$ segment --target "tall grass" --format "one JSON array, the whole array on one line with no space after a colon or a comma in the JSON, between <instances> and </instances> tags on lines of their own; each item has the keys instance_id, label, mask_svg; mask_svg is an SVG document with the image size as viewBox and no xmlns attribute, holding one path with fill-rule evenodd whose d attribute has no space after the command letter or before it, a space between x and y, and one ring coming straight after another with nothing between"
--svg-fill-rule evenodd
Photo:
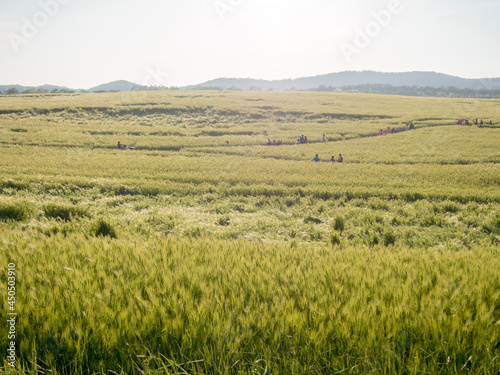
<instances>
[{"instance_id":1,"label":"tall grass","mask_svg":"<svg viewBox=\"0 0 500 375\"><path fill-rule=\"evenodd\" d=\"M398 373L455 373L463 366L473 373L493 374L498 370L499 332L493 328L499 321L500 282L498 248L477 248L464 252L442 249L423 250L403 247L344 248L340 251L330 247L263 245L243 241L161 238L115 240L81 235L25 238L20 230L2 234L12 245L3 244L1 254L4 262L15 259L19 269L18 294L20 356L28 368L36 350L37 365L62 373L104 373L110 370L119 373L134 373L136 365L146 372L168 373L180 366L187 372L210 374L263 372L267 366L268 373L334 373L340 371Z\"/></svg>"},{"instance_id":2,"label":"tall grass","mask_svg":"<svg viewBox=\"0 0 500 375\"><path fill-rule=\"evenodd\" d=\"M455 127L450 125L476 111L498 123L498 100L483 100L464 104L461 100L313 93L152 92L78 95L56 95L0 97L0 133L4 152L0 161L0 260L3 265L14 262L18 271L16 289L18 374L238 374L245 373L280 374L388 373L393 374L497 374L500 369L500 257L500 210L498 128ZM418 130L378 137L379 128L400 127L411 120ZM268 138L284 140L282 147L264 146ZM122 152L115 147L118 140L137 149ZM308 135L309 144L292 145L300 134ZM340 153L345 156L343 164L326 161ZM0 288L6 291L6 272L2 272ZM310 162L315 153L320 153L321 163ZM0 340L0 351L6 353L6 340ZM0 310L5 318L8 306L2 302ZM326 133L328 142L318 141Z\"/></svg>"},{"instance_id":3,"label":"tall grass","mask_svg":"<svg viewBox=\"0 0 500 375\"><path fill-rule=\"evenodd\" d=\"M28 202L24 201L12 201L2 200L0 203L0 220L5 221L11 220L12 221L23 221L27 220L30 216L33 210L32 206Z\"/></svg>"}]
</instances>

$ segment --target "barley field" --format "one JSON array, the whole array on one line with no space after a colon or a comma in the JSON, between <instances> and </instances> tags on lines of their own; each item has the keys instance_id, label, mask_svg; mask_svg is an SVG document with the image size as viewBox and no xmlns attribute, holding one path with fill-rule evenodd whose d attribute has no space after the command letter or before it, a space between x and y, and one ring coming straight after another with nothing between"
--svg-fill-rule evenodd
<instances>
[{"instance_id":1,"label":"barley field","mask_svg":"<svg viewBox=\"0 0 500 375\"><path fill-rule=\"evenodd\" d=\"M3 373L33 374L500 374L500 100L454 99L332 93L262 92L159 91L124 93L0 96L0 254L3 327L8 328L8 264L15 264L16 363L13 369L6 359L9 343L2 332ZM457 126L456 119L482 119L488 125ZM308 137L307 144L294 144L302 134ZM280 146L266 146L268 140L283 141ZM329 161L342 154L344 163ZM117 148L118 141L128 146L125 151ZM311 161L317 153L321 162Z\"/></svg>"}]
</instances>

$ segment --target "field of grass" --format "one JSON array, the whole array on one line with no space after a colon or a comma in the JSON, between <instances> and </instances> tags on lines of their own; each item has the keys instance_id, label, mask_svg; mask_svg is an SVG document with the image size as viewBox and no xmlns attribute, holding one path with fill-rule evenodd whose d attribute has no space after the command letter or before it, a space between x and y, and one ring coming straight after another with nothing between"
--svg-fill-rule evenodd
<instances>
[{"instance_id":1,"label":"field of grass","mask_svg":"<svg viewBox=\"0 0 500 375\"><path fill-rule=\"evenodd\" d=\"M0 98L0 252L2 301L0 315L7 320L7 263L16 263L17 373L88 374L305 374L499 374L500 368L500 100L447 99L327 93L171 92L5 96ZM482 127L454 125L457 118L491 120L494 125ZM411 121L417 129L379 136L379 129L404 129ZM329 163L330 156L343 154L345 163ZM284 140L282 146L265 146L268 139ZM308 144L294 145L301 133L309 138ZM118 151L118 140L136 149ZM0 351L6 354L7 342L2 336ZM319 153L320 163L311 161ZM328 142L319 142L324 133Z\"/></svg>"}]
</instances>

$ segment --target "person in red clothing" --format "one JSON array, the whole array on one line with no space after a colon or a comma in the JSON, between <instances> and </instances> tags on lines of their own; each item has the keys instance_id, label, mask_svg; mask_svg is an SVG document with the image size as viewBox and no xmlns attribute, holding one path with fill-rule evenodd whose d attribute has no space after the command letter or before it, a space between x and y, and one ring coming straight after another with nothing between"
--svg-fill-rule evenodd
<instances>
[{"instance_id":1,"label":"person in red clothing","mask_svg":"<svg viewBox=\"0 0 500 375\"><path fill-rule=\"evenodd\" d=\"M337 160L337 162L342 163L343 161L343 159L342 154L339 154L339 156Z\"/></svg>"},{"instance_id":2,"label":"person in red clothing","mask_svg":"<svg viewBox=\"0 0 500 375\"><path fill-rule=\"evenodd\" d=\"M122 150L122 145L120 141L118 141L118 149Z\"/></svg>"}]
</instances>

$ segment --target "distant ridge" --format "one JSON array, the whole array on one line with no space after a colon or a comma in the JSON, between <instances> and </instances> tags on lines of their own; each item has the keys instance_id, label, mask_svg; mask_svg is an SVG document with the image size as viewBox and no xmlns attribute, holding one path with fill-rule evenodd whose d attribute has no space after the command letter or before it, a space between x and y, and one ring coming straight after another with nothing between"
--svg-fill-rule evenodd
<instances>
[{"instance_id":1,"label":"distant ridge","mask_svg":"<svg viewBox=\"0 0 500 375\"><path fill-rule=\"evenodd\" d=\"M16 93L29 93L58 92L62 93L81 92L111 92L118 91L125 92L135 90L139 91L176 89L183 90L207 90L211 89L222 90L263 91L347 91L394 94L401 95L444 96L449 95L459 97L500 97L500 78L468 79L435 72L413 72L389 73L370 71L344 71L346 72L333 73L293 79L275 80L266 80L247 78L219 78L194 85L179 87L141 86L129 81L123 80L114 81L93 87L87 90L77 90L59 86L48 85L38 86L6 85L0 85L0 93L6 94L10 91ZM470 90L477 90L471 93Z\"/></svg>"},{"instance_id":2,"label":"distant ridge","mask_svg":"<svg viewBox=\"0 0 500 375\"><path fill-rule=\"evenodd\" d=\"M469 79L457 77L440 73L428 72L386 73L370 71L353 72L345 71L347 72L333 73L309 77L304 77L295 79L275 80L271 81L267 80L232 78L220 78L208 81L198 85L185 86L179 89L194 89L202 87L217 87L226 89L241 90L272 90L276 91L295 90L316 90L322 87L334 87L338 88L346 86L353 86L371 84L379 84L397 86L406 86L429 87L439 88L440 87L455 87L459 89L488 90L496 90L500 89L500 78L482 79Z\"/></svg>"}]
</instances>

